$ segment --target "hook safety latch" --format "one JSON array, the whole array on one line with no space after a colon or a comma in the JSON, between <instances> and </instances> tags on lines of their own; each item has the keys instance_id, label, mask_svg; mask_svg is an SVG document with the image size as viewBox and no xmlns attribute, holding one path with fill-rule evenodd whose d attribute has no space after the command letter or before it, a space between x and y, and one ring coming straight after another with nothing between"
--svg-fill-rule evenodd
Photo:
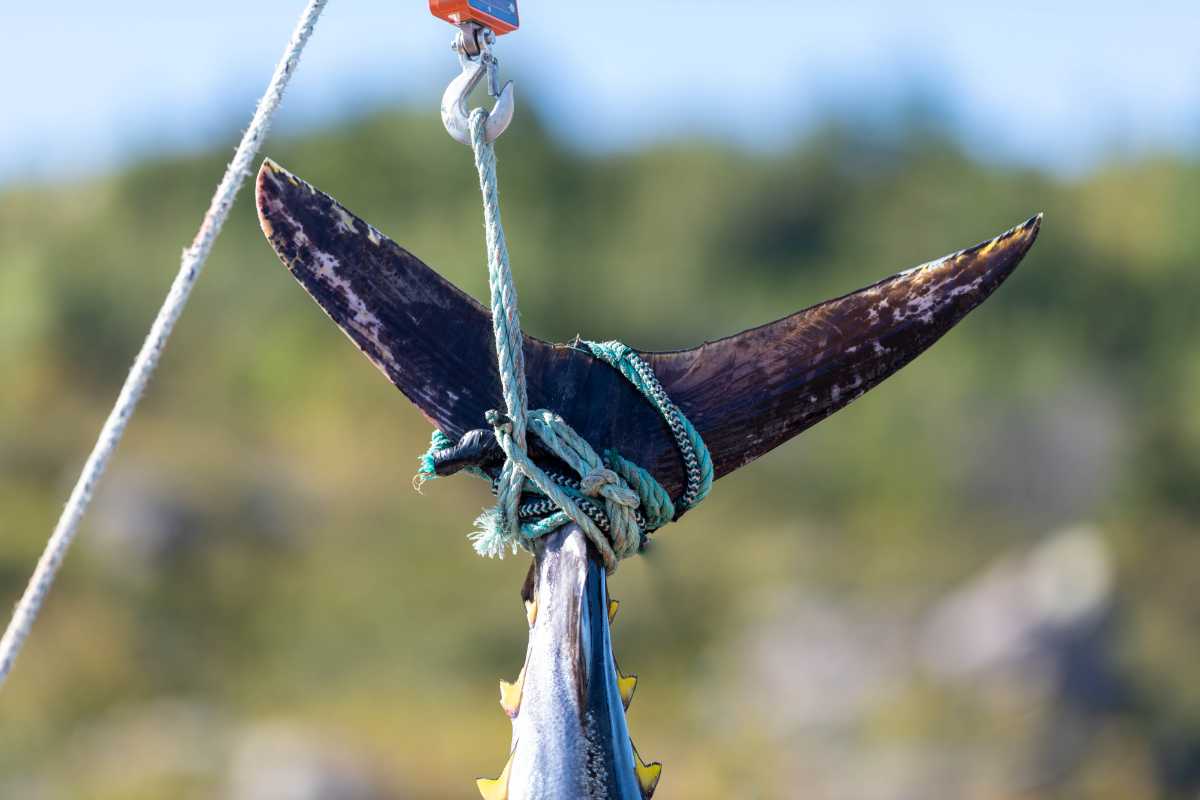
<instances>
[{"instance_id":1,"label":"hook safety latch","mask_svg":"<svg viewBox=\"0 0 1200 800\"><path fill-rule=\"evenodd\" d=\"M515 112L514 84L510 80L500 90L498 72L499 62L492 52L495 36L490 29L473 22L459 25L459 32L452 43L452 48L459 54L462 71L448 86L442 98L441 113L444 126L451 137L465 145L471 145L468 99L484 77L488 77L488 93L497 100L486 121L485 138L488 143L494 142L509 127Z\"/></svg>"}]
</instances>

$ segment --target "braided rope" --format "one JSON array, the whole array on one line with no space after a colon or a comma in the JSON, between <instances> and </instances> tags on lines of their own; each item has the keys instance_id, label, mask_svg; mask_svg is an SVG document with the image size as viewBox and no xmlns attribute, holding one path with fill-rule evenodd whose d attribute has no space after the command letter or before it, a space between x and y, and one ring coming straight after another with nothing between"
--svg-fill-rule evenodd
<instances>
[{"instance_id":1,"label":"braided rope","mask_svg":"<svg viewBox=\"0 0 1200 800\"><path fill-rule=\"evenodd\" d=\"M647 362L632 349L618 341L598 342L584 341L584 345L596 356L618 369L653 404L663 417L672 433L684 463L688 486L681 500L684 510L693 508L709 494L714 478L714 469L710 454L701 436L688 419L671 400Z\"/></svg>"},{"instance_id":2,"label":"braided rope","mask_svg":"<svg viewBox=\"0 0 1200 800\"><path fill-rule=\"evenodd\" d=\"M0 642L0 686L6 680L48 594L92 498L95 489L121 439L205 263L228 216L241 185L251 173L251 167L300 57L328 0L308 0L266 90L213 197L193 243L183 252L180 268L106 420L25 591Z\"/></svg>"},{"instance_id":3,"label":"braided rope","mask_svg":"<svg viewBox=\"0 0 1200 800\"><path fill-rule=\"evenodd\" d=\"M503 396L511 421L511 439L517 449L524 451L526 446L527 408L523 338L520 323L516 290L511 271L507 243L501 219L494 148L486 141L486 123L488 111L476 108L469 118L475 162L479 175L484 208L487 256L494 333ZM516 462L510 457L504 465L498 489L498 504L502 511L500 518L506 527L502 537L513 545L518 541L519 523L518 507L525 476L518 470ZM497 549L495 543L483 545L489 552Z\"/></svg>"},{"instance_id":4,"label":"braided rope","mask_svg":"<svg viewBox=\"0 0 1200 800\"><path fill-rule=\"evenodd\" d=\"M650 472L610 451L602 458L562 417L547 409L529 411L525 377L524 344L507 244L501 219L495 153L486 136L487 111L477 108L470 116L471 140L483 198L490 297L501 388L507 412L489 411L486 417L506 458L493 486L498 503L480 516L470 537L481 556L501 557L570 522L576 522L596 548L610 573L620 561L640 551L645 534L672 521L677 511L669 495ZM672 433L684 464L688 484L682 499L685 510L705 498L714 479L711 459L699 433L669 398L648 364L637 353L619 342L587 343L592 353L620 371L660 412ZM544 470L528 455L527 434L536 435L544 447L578 474L578 482ZM417 483L435 477L435 455L454 444L441 431L434 431L429 451L422 457ZM522 503L524 492L540 493L545 499Z\"/></svg>"}]
</instances>

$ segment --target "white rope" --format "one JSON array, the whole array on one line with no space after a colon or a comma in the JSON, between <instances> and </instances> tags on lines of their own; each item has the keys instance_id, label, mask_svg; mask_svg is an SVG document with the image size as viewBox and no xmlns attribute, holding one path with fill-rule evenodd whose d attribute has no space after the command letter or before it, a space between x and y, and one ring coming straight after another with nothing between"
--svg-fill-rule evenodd
<instances>
[{"instance_id":1,"label":"white rope","mask_svg":"<svg viewBox=\"0 0 1200 800\"><path fill-rule=\"evenodd\" d=\"M180 269L160 310L131 368L115 404L106 421L0 643L0 687L5 682L40 610L92 498L94 490L116 448L158 362L170 334L181 314L196 281L228 216L239 189L251 172L252 165L301 55L328 0L309 0L250 123L214 195L193 243L183 252Z\"/></svg>"}]
</instances>

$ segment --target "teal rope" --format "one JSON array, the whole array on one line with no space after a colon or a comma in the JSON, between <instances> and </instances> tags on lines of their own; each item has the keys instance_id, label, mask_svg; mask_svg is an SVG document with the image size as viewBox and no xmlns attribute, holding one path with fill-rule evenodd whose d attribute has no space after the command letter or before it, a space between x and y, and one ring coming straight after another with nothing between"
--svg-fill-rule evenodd
<instances>
[{"instance_id":1,"label":"teal rope","mask_svg":"<svg viewBox=\"0 0 1200 800\"><path fill-rule=\"evenodd\" d=\"M603 458L556 413L546 410L528 410L522 334L507 245L500 215L495 154L485 135L486 111L477 108L470 116L471 136L483 199L491 307L501 386L507 414L491 411L486 416L507 459L494 485L498 503L476 519L476 531L469 536L480 555L503 558L506 551L516 553L518 545L529 548L532 541L574 521L598 550L610 573L619 561L639 552L646 534L674 520L677 510L668 493L648 471L609 450ZM584 342L591 352L617 369L655 406L671 430L684 462L688 484L681 502L685 510L699 503L709 492L713 478L712 460L698 432L668 397L648 364L633 350L618 342ZM529 457L526 445L529 432L580 476L578 490L545 472ZM416 484L435 478L435 455L455 445L442 431L434 430L429 450L421 457ZM540 493L559 509L524 524L520 520L521 495L526 492ZM580 505L586 499L602 504L607 527L605 531Z\"/></svg>"},{"instance_id":2,"label":"teal rope","mask_svg":"<svg viewBox=\"0 0 1200 800\"><path fill-rule=\"evenodd\" d=\"M688 482L682 501L685 510L693 508L709 494L714 478L714 468L708 449L699 433L687 418L669 398L648 364L632 349L617 340L602 343L583 341L584 345L595 355L616 368L654 405L667 423L673 434L684 461Z\"/></svg>"},{"instance_id":3,"label":"teal rope","mask_svg":"<svg viewBox=\"0 0 1200 800\"><path fill-rule=\"evenodd\" d=\"M636 464L623 458L613 450L606 452L606 462L638 495L641 500L641 510L645 519L646 532L651 532L662 527L674 519L676 515L675 506L669 494L649 472Z\"/></svg>"},{"instance_id":4,"label":"teal rope","mask_svg":"<svg viewBox=\"0 0 1200 800\"><path fill-rule=\"evenodd\" d=\"M515 285L512 276L506 239L500 213L494 148L486 140L487 111L477 108L470 116L473 149L483 198L490 294L494 332L503 397L511 420L509 434L513 449L525 450L528 406L525 382L524 350ZM477 551L487 555L500 556L510 545L515 555L519 534L518 503L526 479L510 456L503 467L497 491L500 527L485 524L474 539Z\"/></svg>"},{"instance_id":5,"label":"teal rope","mask_svg":"<svg viewBox=\"0 0 1200 800\"><path fill-rule=\"evenodd\" d=\"M557 505L570 521L576 522L597 548L609 569L615 569L617 561L635 554L641 547L641 535L634 513L641 503L639 495L622 482L617 474L608 468L587 442L581 437L558 415L546 410L530 411L530 430L537 435L545 447L574 469L581 477L581 494L603 499L610 525L607 537L586 512L580 509L574 497L537 466L524 450L516 447L510 421L497 421L495 412L488 414L497 438L508 459L506 466L511 463L545 495ZM477 521L478 532L473 535L477 551L488 556L492 553L479 547L491 547L497 533L507 527L507 520L497 520L497 514L504 511L499 503L496 508L485 512ZM544 536L546 526L536 526L529 532Z\"/></svg>"},{"instance_id":6,"label":"teal rope","mask_svg":"<svg viewBox=\"0 0 1200 800\"><path fill-rule=\"evenodd\" d=\"M430 446L426 452L420 456L418 461L419 465L417 476L414 480L414 485L419 489L422 484L429 480L437 479L437 475L435 467L435 457L437 453L452 448L455 443L440 430L435 428L432 433Z\"/></svg>"},{"instance_id":7,"label":"teal rope","mask_svg":"<svg viewBox=\"0 0 1200 800\"><path fill-rule=\"evenodd\" d=\"M430 446L418 459L418 471L413 480L413 486L419 492L425 483L438 477L436 470L436 455L441 452L453 447L456 443L441 431L435 428L432 433ZM491 480L485 471L477 467L467 467L464 471L481 478Z\"/></svg>"}]
</instances>

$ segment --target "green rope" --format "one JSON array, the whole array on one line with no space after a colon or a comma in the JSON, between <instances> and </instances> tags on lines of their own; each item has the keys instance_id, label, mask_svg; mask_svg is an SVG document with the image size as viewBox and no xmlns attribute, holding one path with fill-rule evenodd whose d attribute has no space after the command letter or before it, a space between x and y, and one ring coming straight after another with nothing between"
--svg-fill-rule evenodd
<instances>
[{"instance_id":1,"label":"green rope","mask_svg":"<svg viewBox=\"0 0 1200 800\"><path fill-rule=\"evenodd\" d=\"M417 475L413 484L419 489L424 482L437 478L435 463L436 454L453 447L455 443L439 429L435 428L432 433L429 449L419 457L419 466Z\"/></svg>"},{"instance_id":2,"label":"green rope","mask_svg":"<svg viewBox=\"0 0 1200 800\"><path fill-rule=\"evenodd\" d=\"M684 461L689 483L682 499L684 510L694 507L708 495L714 479L714 469L709 452L698 431L670 399L647 363L632 349L617 340L601 343L583 341L584 345L595 355L616 368L654 405L667 423L673 434Z\"/></svg>"},{"instance_id":3,"label":"green rope","mask_svg":"<svg viewBox=\"0 0 1200 800\"><path fill-rule=\"evenodd\" d=\"M476 109L470 117L471 136L483 199L492 315L502 392L507 412L489 411L486 417L507 459L493 483L498 502L476 519L476 530L470 537L480 555L503 558L506 551L516 553L519 545L530 549L532 541L574 521L598 550L610 573L621 560L639 552L647 534L673 520L678 512L668 493L651 473L610 450L602 457L560 416L549 410L528 410L523 343L516 294L500 212L494 148L485 139L486 110ZM713 464L700 434L669 398L647 362L621 342L580 342L594 355L614 367L653 404L670 428L684 463L687 485L681 501L683 511L696 505L709 493L713 479ZM580 476L577 482L546 472L531 459L526 448L528 433L537 437L543 446ZM421 457L416 484L435 478L436 455L454 446L454 442L440 430L434 430L429 450ZM523 493L540 494L554 506L543 513L544 502L534 504L532 520L522 523ZM475 473L489 478L482 470L474 469Z\"/></svg>"}]
</instances>

